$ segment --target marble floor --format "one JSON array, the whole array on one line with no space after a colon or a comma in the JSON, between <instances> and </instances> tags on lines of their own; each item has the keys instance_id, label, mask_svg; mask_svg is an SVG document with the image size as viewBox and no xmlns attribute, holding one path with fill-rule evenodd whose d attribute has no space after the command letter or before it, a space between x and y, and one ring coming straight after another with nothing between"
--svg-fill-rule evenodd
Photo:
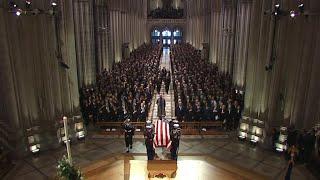
<instances>
[{"instance_id":1,"label":"marble floor","mask_svg":"<svg viewBox=\"0 0 320 180\"><path fill-rule=\"evenodd\" d=\"M177 162L169 160L159 161L147 161L141 156L128 154L122 156L112 157L107 157L82 169L86 179L88 180L105 179L113 179L136 180L148 180L158 179L167 180L171 179L178 180L210 180L214 179L233 180L253 179L260 180L269 179L265 176L243 168L224 163L211 157L203 156L180 156ZM157 169L153 172L148 171L148 165L150 169ZM165 172L165 176L158 177L156 176ZM112 161L108 160L111 158Z\"/></svg>"},{"instance_id":2,"label":"marble floor","mask_svg":"<svg viewBox=\"0 0 320 180\"><path fill-rule=\"evenodd\" d=\"M254 171L255 172L268 177L271 179L284 179L284 176L287 164L283 157L279 154L267 151L257 147L253 147L245 142L240 142L234 138L227 138L223 139L211 138L183 137L181 138L179 153L180 157L187 156L205 155L230 164ZM15 168L4 178L9 180L32 179L32 180L51 179L55 176L56 172L57 160L61 158L66 152L65 147L60 147L59 149L42 152L36 156L29 156L17 162ZM87 138L86 141L75 143L71 145L73 160L75 165L81 167L79 168L85 167L107 156L126 155L124 141L122 138ZM298 165L293 168L292 179L302 180L305 179L315 179L305 167L304 165ZM130 154L139 154L144 161L146 158L146 150L142 138L135 138L133 148Z\"/></svg>"},{"instance_id":3,"label":"marble floor","mask_svg":"<svg viewBox=\"0 0 320 180\"><path fill-rule=\"evenodd\" d=\"M174 115L175 106L174 101L174 92L173 87L171 82L168 93L168 95L165 91L165 85L163 81L161 88L160 93L160 95L161 93L166 102L165 110L166 112L166 119L170 119L175 116ZM170 71L171 73L170 54L170 49L168 48L164 48L163 51L161 58L160 65L160 69L165 68L165 69ZM158 106L157 106L156 102L159 97L159 93L158 95L156 91L153 93L155 94L152 101L151 105L151 109L148 116L148 120L150 120L154 122L159 119L157 114L157 110Z\"/></svg>"}]
</instances>

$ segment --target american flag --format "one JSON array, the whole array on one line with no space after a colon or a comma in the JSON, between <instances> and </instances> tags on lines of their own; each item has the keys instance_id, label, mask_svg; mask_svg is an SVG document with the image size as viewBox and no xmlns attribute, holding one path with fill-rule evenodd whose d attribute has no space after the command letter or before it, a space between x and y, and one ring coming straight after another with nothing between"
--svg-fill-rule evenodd
<instances>
[{"instance_id":1,"label":"american flag","mask_svg":"<svg viewBox=\"0 0 320 180\"><path fill-rule=\"evenodd\" d=\"M171 144L170 136L169 123L166 122L161 120L157 120L155 124L155 134L154 141L155 147L163 147L170 148Z\"/></svg>"}]
</instances>

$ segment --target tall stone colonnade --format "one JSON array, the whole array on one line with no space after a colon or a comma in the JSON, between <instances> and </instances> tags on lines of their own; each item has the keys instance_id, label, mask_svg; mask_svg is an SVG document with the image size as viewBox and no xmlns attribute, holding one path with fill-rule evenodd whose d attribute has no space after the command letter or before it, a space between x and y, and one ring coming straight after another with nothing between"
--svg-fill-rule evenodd
<instances>
[{"instance_id":1,"label":"tall stone colonnade","mask_svg":"<svg viewBox=\"0 0 320 180\"><path fill-rule=\"evenodd\" d=\"M210 48L209 57L210 62L216 64L222 73L227 73L232 77L234 85L239 89L245 91L244 115L263 120L268 128L291 124L300 129L309 128L320 122L320 97L318 92L320 83L316 81L320 74L319 64L320 54L318 50L320 45L320 1L314 0L304 0L305 13L292 18L288 15L282 16L277 22L271 13L276 3L280 3L280 7L286 10L294 10L298 12L298 1L284 0L280 1L272 0L213 0L187 0L187 32L186 41L197 48L202 49L202 43L209 43ZM265 67L272 64L272 68L267 71Z\"/></svg>"},{"instance_id":2,"label":"tall stone colonnade","mask_svg":"<svg viewBox=\"0 0 320 180\"><path fill-rule=\"evenodd\" d=\"M57 145L56 133L56 123L64 114L69 117L80 114L79 88L95 85L96 75L104 69L110 69L113 64L122 60L122 43L129 43L131 51L143 44L147 39L145 31L147 0L56 0L57 6L55 7L56 17L49 13L53 9L51 0L32 0L32 9L40 9L46 12L35 15L28 15L22 14L18 17L14 12L10 12L9 1L0 1L0 50L1 54L0 73L1 84L0 89L1 99L0 120L8 125L8 132L12 132L9 143L17 154L22 154L28 151L26 147L27 142L26 129L40 125L41 149L51 148ZM20 9L25 7L24 1L15 1Z\"/></svg>"}]
</instances>

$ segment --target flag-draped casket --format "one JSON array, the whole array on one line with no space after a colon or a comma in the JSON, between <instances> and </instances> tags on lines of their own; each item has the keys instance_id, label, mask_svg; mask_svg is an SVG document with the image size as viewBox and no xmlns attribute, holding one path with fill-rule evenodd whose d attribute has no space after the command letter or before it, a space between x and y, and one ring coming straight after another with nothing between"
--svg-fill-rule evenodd
<instances>
[{"instance_id":1,"label":"flag-draped casket","mask_svg":"<svg viewBox=\"0 0 320 180\"><path fill-rule=\"evenodd\" d=\"M155 147L163 147L170 148L171 144L170 135L169 123L161 120L157 120L155 124L155 132L154 143Z\"/></svg>"}]
</instances>

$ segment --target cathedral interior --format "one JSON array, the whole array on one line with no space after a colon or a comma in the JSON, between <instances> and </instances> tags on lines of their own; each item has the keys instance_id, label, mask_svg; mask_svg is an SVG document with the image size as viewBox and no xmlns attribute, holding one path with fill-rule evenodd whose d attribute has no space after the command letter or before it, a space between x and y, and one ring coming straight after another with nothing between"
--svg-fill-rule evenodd
<instances>
[{"instance_id":1,"label":"cathedral interior","mask_svg":"<svg viewBox=\"0 0 320 180\"><path fill-rule=\"evenodd\" d=\"M320 0L1 0L0 8L0 179L19 180L66 179L70 180L91 179L138 179L188 179L193 180L232 179L320 179L320 80L320 23Z\"/></svg>"}]
</instances>

